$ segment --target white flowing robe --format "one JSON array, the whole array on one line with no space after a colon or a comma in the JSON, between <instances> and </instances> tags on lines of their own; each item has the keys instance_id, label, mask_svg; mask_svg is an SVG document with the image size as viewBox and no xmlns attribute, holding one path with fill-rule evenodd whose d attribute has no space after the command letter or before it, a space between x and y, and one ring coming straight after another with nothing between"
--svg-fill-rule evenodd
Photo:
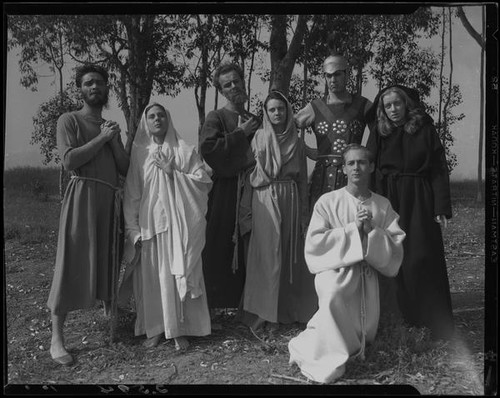
<instances>
[{"instance_id":1,"label":"white flowing robe","mask_svg":"<svg viewBox=\"0 0 500 398\"><path fill-rule=\"evenodd\" d=\"M298 365L305 376L317 382L328 383L342 376L345 370L345 364L351 356L363 355L365 343L374 340L379 322L379 295L377 275L375 269L387 276L396 276L403 258L403 242L405 234L398 225L399 216L392 208L389 201L382 196L372 193L370 198L362 202L350 194L345 187L321 196L315 205L305 242L305 257L309 270L315 275L315 286L319 302L319 309L307 324L307 328L289 342L290 362ZM373 229L363 241L355 223L355 215L360 205L371 210Z\"/></svg>"},{"instance_id":2,"label":"white flowing robe","mask_svg":"<svg viewBox=\"0 0 500 398\"><path fill-rule=\"evenodd\" d=\"M201 253L205 243L206 212L211 180L201 159L194 149L179 138L172 125L162 146L150 142L145 145L136 145L132 150L131 162L124 188L124 209L126 236L124 260L129 262L134 256L135 250L134 246L138 239L142 238L141 259L133 271L134 294L137 314L135 335L146 334L148 338L164 332L167 339L187 335L200 336L210 334L211 328L203 277ZM153 154L158 150L175 157L175 167L171 178L153 163Z\"/></svg>"}]
</instances>

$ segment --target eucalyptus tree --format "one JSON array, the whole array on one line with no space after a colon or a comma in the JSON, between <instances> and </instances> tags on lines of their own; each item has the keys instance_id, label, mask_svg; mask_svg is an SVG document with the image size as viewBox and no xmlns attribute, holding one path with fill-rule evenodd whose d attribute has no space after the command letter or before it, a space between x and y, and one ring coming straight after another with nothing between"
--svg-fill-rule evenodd
<instances>
[{"instance_id":1,"label":"eucalyptus tree","mask_svg":"<svg viewBox=\"0 0 500 398\"><path fill-rule=\"evenodd\" d=\"M457 7L457 14L463 25L472 38L477 42L481 49L480 84L480 111L479 140L477 178L477 194L476 201L483 202L482 173L483 145L484 129L485 92L484 88L485 70L484 65L486 45L486 5L480 5L482 12L482 25L481 33L476 31L469 21L462 6Z\"/></svg>"},{"instance_id":2,"label":"eucalyptus tree","mask_svg":"<svg viewBox=\"0 0 500 398\"><path fill-rule=\"evenodd\" d=\"M8 37L7 44L7 50L11 52L19 49L19 60L20 84L27 89L37 91L41 69L46 65L52 74L56 74L58 85L58 94L51 98L40 106L36 114L33 118L33 128L30 144L40 144L40 151L43 157L42 163L47 164L52 161L56 164L60 163L56 145L56 126L58 117L65 112L78 109L78 100L73 97L74 90L66 90L64 80L64 70L67 65L68 57L71 51L71 40L69 39L67 18L55 15L8 15L7 20ZM61 198L64 193L64 186L65 172L61 163L59 175L59 189Z\"/></svg>"},{"instance_id":3,"label":"eucalyptus tree","mask_svg":"<svg viewBox=\"0 0 500 398\"><path fill-rule=\"evenodd\" d=\"M93 62L101 64L110 71L110 88L117 96L119 108L123 111L127 125L127 149L129 151L142 113L154 93L162 95L176 95L179 91L179 86L184 69L181 63L171 57L171 48L180 38L170 15L81 15L76 17L72 26L71 37L74 44L72 56L78 63Z\"/></svg>"},{"instance_id":4,"label":"eucalyptus tree","mask_svg":"<svg viewBox=\"0 0 500 398\"><path fill-rule=\"evenodd\" d=\"M173 45L177 55L184 68L184 75L181 81L182 87L186 89L193 89L198 115L200 131L205 119L207 92L212 85L212 74L221 62L231 61L237 63L246 72L248 93L251 94L251 81L254 69L254 61L256 53L264 47L259 37L261 22L261 17L256 15L230 14L183 14L174 16L176 30L182 38ZM218 102L218 92L215 91L214 107L217 108Z\"/></svg>"}]
</instances>

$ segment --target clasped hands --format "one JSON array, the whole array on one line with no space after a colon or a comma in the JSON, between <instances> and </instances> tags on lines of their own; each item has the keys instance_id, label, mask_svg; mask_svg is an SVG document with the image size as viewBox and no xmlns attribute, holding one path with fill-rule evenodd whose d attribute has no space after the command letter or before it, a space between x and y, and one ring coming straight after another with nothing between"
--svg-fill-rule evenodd
<instances>
[{"instance_id":1,"label":"clasped hands","mask_svg":"<svg viewBox=\"0 0 500 398\"><path fill-rule=\"evenodd\" d=\"M106 141L110 141L114 139L119 136L121 131L120 127L118 123L114 121L113 121L108 120L103 123L100 126L101 131L101 135L105 137Z\"/></svg>"},{"instance_id":2,"label":"clasped hands","mask_svg":"<svg viewBox=\"0 0 500 398\"><path fill-rule=\"evenodd\" d=\"M356 225L360 233L368 234L373 228L372 223L372 214L370 210L365 208L359 208L357 211L356 215L355 220Z\"/></svg>"}]
</instances>

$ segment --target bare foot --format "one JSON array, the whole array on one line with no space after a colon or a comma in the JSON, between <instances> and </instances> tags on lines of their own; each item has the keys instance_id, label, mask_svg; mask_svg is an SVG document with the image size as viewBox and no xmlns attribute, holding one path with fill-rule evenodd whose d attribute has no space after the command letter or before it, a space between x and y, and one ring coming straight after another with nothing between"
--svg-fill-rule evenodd
<instances>
[{"instance_id":1,"label":"bare foot","mask_svg":"<svg viewBox=\"0 0 500 398\"><path fill-rule=\"evenodd\" d=\"M62 357L69 354L61 341L53 341L52 343L51 341L50 352L51 356L54 360L54 358Z\"/></svg>"},{"instance_id":2,"label":"bare foot","mask_svg":"<svg viewBox=\"0 0 500 398\"><path fill-rule=\"evenodd\" d=\"M50 349L50 354L53 361L61 365L65 366L69 366L74 363L74 359L72 355L68 353L64 346L61 342L52 342Z\"/></svg>"},{"instance_id":3,"label":"bare foot","mask_svg":"<svg viewBox=\"0 0 500 398\"><path fill-rule=\"evenodd\" d=\"M258 317L256 321L255 321L251 327L254 331L260 330L261 329L265 326L266 322L265 320L259 317Z\"/></svg>"},{"instance_id":4,"label":"bare foot","mask_svg":"<svg viewBox=\"0 0 500 398\"><path fill-rule=\"evenodd\" d=\"M105 316L107 317L111 316L111 301L103 301L103 311Z\"/></svg>"},{"instance_id":5,"label":"bare foot","mask_svg":"<svg viewBox=\"0 0 500 398\"><path fill-rule=\"evenodd\" d=\"M157 335L150 338L148 338L144 341L143 346L147 348L152 348L157 346L158 345L162 335L161 333Z\"/></svg>"},{"instance_id":6,"label":"bare foot","mask_svg":"<svg viewBox=\"0 0 500 398\"><path fill-rule=\"evenodd\" d=\"M175 343L175 347L178 351L187 349L188 345L189 347L189 343L188 341L185 337L181 336L181 337L174 338Z\"/></svg>"}]
</instances>

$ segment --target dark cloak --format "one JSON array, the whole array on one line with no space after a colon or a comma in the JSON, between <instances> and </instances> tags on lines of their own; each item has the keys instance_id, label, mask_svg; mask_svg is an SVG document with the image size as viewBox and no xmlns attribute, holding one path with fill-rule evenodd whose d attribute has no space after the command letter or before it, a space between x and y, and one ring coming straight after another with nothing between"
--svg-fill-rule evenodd
<instances>
[{"instance_id":1,"label":"dark cloak","mask_svg":"<svg viewBox=\"0 0 500 398\"><path fill-rule=\"evenodd\" d=\"M384 294L383 289L392 289L395 280L395 289L400 310L405 321L414 326L430 328L434 338L449 338L454 329L450 292L441 227L433 218L438 215L445 215L448 220L452 216L448 170L445 155L445 151L430 117L426 115L422 126L413 134L408 134L401 127L384 137L379 134L376 120L371 119L371 132L366 146L375 154L376 167L373 190L387 197L395 210L400 216L399 224L406 233L404 244L404 259L399 273L394 280L381 278L381 298ZM418 101L418 96L413 89L409 95ZM380 98L380 93L376 99L372 109L375 109ZM406 87L398 86L406 91Z\"/></svg>"}]
</instances>

